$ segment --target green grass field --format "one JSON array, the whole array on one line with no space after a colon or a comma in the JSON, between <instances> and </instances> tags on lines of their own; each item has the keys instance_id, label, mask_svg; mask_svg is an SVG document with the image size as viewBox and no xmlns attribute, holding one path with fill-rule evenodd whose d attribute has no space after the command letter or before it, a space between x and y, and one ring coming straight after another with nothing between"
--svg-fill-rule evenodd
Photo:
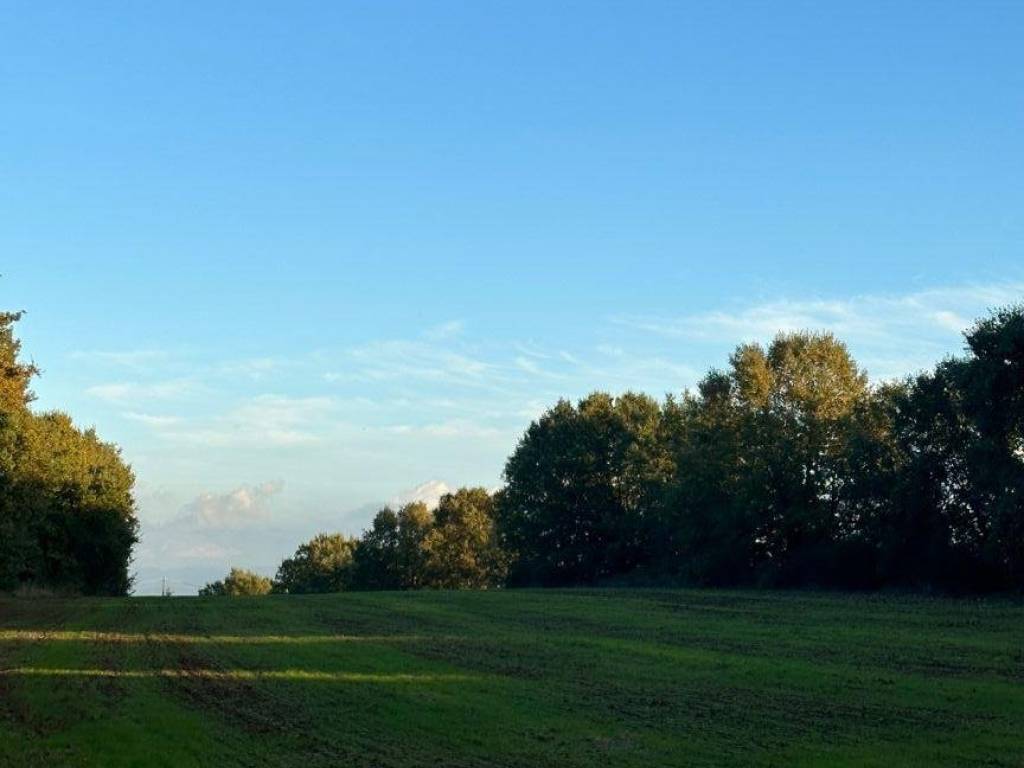
<instances>
[{"instance_id":1,"label":"green grass field","mask_svg":"<svg viewBox=\"0 0 1024 768\"><path fill-rule=\"evenodd\" d=\"M370 593L302 597L0 600L0 765L328 766L869 765L1024 766L1024 604L1005 600L963 600L760 592L754 591L553 591Z\"/></svg>"}]
</instances>

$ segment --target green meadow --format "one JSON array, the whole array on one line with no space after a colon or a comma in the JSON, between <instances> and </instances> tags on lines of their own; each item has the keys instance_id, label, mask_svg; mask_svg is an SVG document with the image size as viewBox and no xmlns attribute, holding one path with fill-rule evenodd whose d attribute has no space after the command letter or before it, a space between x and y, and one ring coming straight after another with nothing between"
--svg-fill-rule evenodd
<instances>
[{"instance_id":1,"label":"green meadow","mask_svg":"<svg viewBox=\"0 0 1024 768\"><path fill-rule=\"evenodd\" d=\"M769 766L1024 766L1024 603L1007 599L971 600L879 595L673 590L511 590L488 592L355 593L301 597L0 600L0 765L7 766L525 766Z\"/></svg>"}]
</instances>

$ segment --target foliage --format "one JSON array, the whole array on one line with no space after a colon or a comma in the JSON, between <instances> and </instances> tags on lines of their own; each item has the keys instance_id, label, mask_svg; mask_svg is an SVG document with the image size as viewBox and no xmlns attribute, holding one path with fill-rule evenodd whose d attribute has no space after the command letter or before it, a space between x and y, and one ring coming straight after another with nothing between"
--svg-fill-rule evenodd
<instances>
[{"instance_id":1,"label":"foliage","mask_svg":"<svg viewBox=\"0 0 1024 768\"><path fill-rule=\"evenodd\" d=\"M316 536L310 541L299 546L294 556L286 559L281 563L274 581L274 591L294 594L336 592L348 589L351 585L354 567L354 556L357 540L338 534L322 534Z\"/></svg>"},{"instance_id":2,"label":"foliage","mask_svg":"<svg viewBox=\"0 0 1024 768\"><path fill-rule=\"evenodd\" d=\"M247 570L233 567L224 579L209 583L199 590L199 596L261 596L270 594L274 585L271 579Z\"/></svg>"},{"instance_id":3,"label":"foliage","mask_svg":"<svg viewBox=\"0 0 1024 768\"><path fill-rule=\"evenodd\" d=\"M14 336L13 325L22 318L23 313L0 312L0 412L10 413L24 410L35 397L29 388L31 379L40 372L34 364L26 364L20 361L21 342Z\"/></svg>"},{"instance_id":4,"label":"foliage","mask_svg":"<svg viewBox=\"0 0 1024 768\"><path fill-rule=\"evenodd\" d=\"M872 388L842 343L827 333L782 333L766 348L749 343L736 348L727 371L711 371L695 391L659 404L643 396L592 394L575 405L562 400L531 425L505 466L506 485L497 498L496 515L503 545L513 556L511 583L582 584L630 579L646 583L682 580L689 583L873 588L889 585L951 589L1024 588L1024 309L1012 306L978 322L967 334L967 356L943 361L934 371Z\"/></svg>"},{"instance_id":5,"label":"foliage","mask_svg":"<svg viewBox=\"0 0 1024 768\"><path fill-rule=\"evenodd\" d=\"M875 538L882 553L885 580L985 589L1024 585L1024 307L1006 308L977 323L966 335L968 356L944 361L933 372L920 375L888 393L898 464L890 479L892 490L883 514L875 518Z\"/></svg>"},{"instance_id":6,"label":"foliage","mask_svg":"<svg viewBox=\"0 0 1024 768\"><path fill-rule=\"evenodd\" d=\"M13 335L12 325L21 314L4 313L0 315L0 589L39 587L76 591L88 594L126 594L132 586L128 571L137 531L133 493L134 476L115 446L101 441L93 430L78 430L68 415L58 412L36 413L28 409L33 397L28 384L37 371L36 366L18 361L20 345Z\"/></svg>"},{"instance_id":7,"label":"foliage","mask_svg":"<svg viewBox=\"0 0 1024 768\"><path fill-rule=\"evenodd\" d=\"M400 590L424 588L460 589L484 589L504 586L509 558L499 544L493 514L494 500L484 488L464 488L442 497L435 515L421 501L404 505L396 512L387 506L377 513L370 528L357 540L338 534L322 534L299 548L295 556L282 562L275 583L275 591L291 593L308 592L334 592L348 590Z\"/></svg>"},{"instance_id":8,"label":"foliage","mask_svg":"<svg viewBox=\"0 0 1024 768\"><path fill-rule=\"evenodd\" d=\"M850 522L856 516L850 501L850 446L859 428L858 413L870 398L865 375L857 369L844 345L828 334L799 333L779 335L767 349L749 343L735 350L728 373L713 373L702 383L697 397L687 399L680 407L671 402L673 428L678 431L672 446L678 470L669 486L664 512L670 522L666 533L677 545L671 557L684 559L690 572L711 583L760 582L799 584L835 581L836 547L853 533Z\"/></svg>"},{"instance_id":9,"label":"foliage","mask_svg":"<svg viewBox=\"0 0 1024 768\"><path fill-rule=\"evenodd\" d=\"M355 562L354 585L361 589L409 589L425 586L426 553L424 549L424 541L433 524L433 516L424 503L415 502L402 506L396 513L387 506L377 513L369 530L364 533L355 550Z\"/></svg>"},{"instance_id":10,"label":"foliage","mask_svg":"<svg viewBox=\"0 0 1024 768\"><path fill-rule=\"evenodd\" d=\"M496 511L503 541L518 556L512 572L512 583L562 584L591 582L600 578L627 572L646 564L652 549L647 517L656 500L656 494L673 469L661 438L662 413L658 403L648 396L630 393L617 397L595 392L575 406L564 399L531 425L505 467L506 486Z\"/></svg>"},{"instance_id":11,"label":"foliage","mask_svg":"<svg viewBox=\"0 0 1024 768\"><path fill-rule=\"evenodd\" d=\"M505 465L505 486L493 496L482 488L465 488L444 497L435 513L419 502L380 510L360 539L321 533L280 565L273 588L286 593L421 589L482 589L510 585L573 585L616 582L876 588L889 585L957 590L1024 589L1024 306L995 311L966 332L966 352L913 377L872 387L844 344L828 333L781 333L767 347L743 343L731 356L726 371L711 370L695 390L661 402L640 393L592 394L576 402L560 401L530 425ZM137 535L132 473L117 449L59 412L37 413L30 408L35 364L22 362L13 327L20 313L0 313L0 590L48 589L95 594L127 594L131 587L128 569ZM271 581L235 569L225 580L204 587L205 594L265 594Z\"/></svg>"},{"instance_id":12,"label":"foliage","mask_svg":"<svg viewBox=\"0 0 1024 768\"><path fill-rule=\"evenodd\" d=\"M507 573L507 557L498 542L493 514L494 500L484 488L463 488L454 493L443 496L435 513L435 520L423 543L426 554L425 565L429 586L447 589L483 589L503 586Z\"/></svg>"},{"instance_id":13,"label":"foliage","mask_svg":"<svg viewBox=\"0 0 1024 768\"><path fill-rule=\"evenodd\" d=\"M465 488L444 497L433 514L421 503L382 509L359 540L323 536L304 546L278 572L279 591L401 590L422 588L479 589L508 585L572 585L627 582L858 588L900 587L985 590L1024 587L1024 309L1012 306L978 322L967 334L967 356L943 361L932 372L872 387L843 343L828 333L780 333L767 347L743 343L731 356L726 371L711 370L694 391L659 402L643 394L591 394L575 404L563 399L530 425L505 465L505 486L493 496L482 488Z\"/></svg>"}]
</instances>

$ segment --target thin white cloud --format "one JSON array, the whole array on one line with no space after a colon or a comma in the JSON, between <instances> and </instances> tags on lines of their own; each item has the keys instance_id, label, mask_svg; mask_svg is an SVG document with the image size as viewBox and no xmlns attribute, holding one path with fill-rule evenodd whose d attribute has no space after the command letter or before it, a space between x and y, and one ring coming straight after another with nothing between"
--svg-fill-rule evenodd
<instances>
[{"instance_id":1,"label":"thin white cloud","mask_svg":"<svg viewBox=\"0 0 1024 768\"><path fill-rule=\"evenodd\" d=\"M227 547L211 541L202 541L197 543L185 544L172 549L168 554L173 560L192 561L212 561L219 562L231 557L241 554L237 549Z\"/></svg>"},{"instance_id":2,"label":"thin white cloud","mask_svg":"<svg viewBox=\"0 0 1024 768\"><path fill-rule=\"evenodd\" d=\"M291 364L282 358L264 356L266 357L256 357L239 360L229 361L221 364L217 370L221 374L230 377L242 377L254 381L264 380L272 374Z\"/></svg>"},{"instance_id":3,"label":"thin white cloud","mask_svg":"<svg viewBox=\"0 0 1024 768\"><path fill-rule=\"evenodd\" d=\"M554 404L543 400L533 399L523 404L521 408L517 411L517 415L522 419L528 421L532 421L537 419L549 408Z\"/></svg>"},{"instance_id":4,"label":"thin white cloud","mask_svg":"<svg viewBox=\"0 0 1024 768\"><path fill-rule=\"evenodd\" d=\"M1024 283L1013 283L937 288L900 295L862 295L844 299L775 300L728 311L722 310L678 316L617 316L612 321L626 328L668 338L704 342L737 344L741 342L770 340L777 333L804 330L829 330L849 344L876 377L900 376L929 365L951 350L973 320L994 308L1018 301L1024 296Z\"/></svg>"},{"instance_id":5,"label":"thin white cloud","mask_svg":"<svg viewBox=\"0 0 1024 768\"><path fill-rule=\"evenodd\" d=\"M336 409L334 401L327 397L314 397L296 398L272 394L264 394L249 399L234 408L226 415L173 430L166 430L161 434L166 438L195 444L219 447L236 445L293 446L319 442L331 425L330 417Z\"/></svg>"},{"instance_id":6,"label":"thin white cloud","mask_svg":"<svg viewBox=\"0 0 1024 768\"><path fill-rule=\"evenodd\" d=\"M519 342L514 344L514 348L522 355L532 358L543 360L553 359L554 355L533 342Z\"/></svg>"},{"instance_id":7,"label":"thin white cloud","mask_svg":"<svg viewBox=\"0 0 1024 768\"><path fill-rule=\"evenodd\" d=\"M565 374L549 370L541 365L537 360L542 358L535 354L531 358L524 355L517 357L514 362L517 368L533 377L552 379L558 380L566 378Z\"/></svg>"},{"instance_id":8,"label":"thin white cloud","mask_svg":"<svg viewBox=\"0 0 1024 768\"><path fill-rule=\"evenodd\" d=\"M173 356L169 351L158 349L139 349L135 350L113 351L91 350L77 350L70 353L69 357L75 361L115 365L133 369L147 369L167 362Z\"/></svg>"},{"instance_id":9,"label":"thin white cloud","mask_svg":"<svg viewBox=\"0 0 1024 768\"><path fill-rule=\"evenodd\" d=\"M158 400L170 400L182 398L197 391L198 387L194 380L183 378L145 383L135 381L117 382L96 385L89 387L85 390L87 395L112 403L134 403Z\"/></svg>"},{"instance_id":10,"label":"thin white cloud","mask_svg":"<svg viewBox=\"0 0 1024 768\"><path fill-rule=\"evenodd\" d=\"M269 427L288 427L306 425L317 420L334 409L335 405L331 398L322 396L308 397L292 397L274 394L264 394L252 398L234 412L233 418L242 421L249 421Z\"/></svg>"},{"instance_id":11,"label":"thin white cloud","mask_svg":"<svg viewBox=\"0 0 1024 768\"><path fill-rule=\"evenodd\" d=\"M173 426L181 422L181 418L177 416L162 415L158 415L136 412L126 412L122 414L126 419L144 424L151 427L158 428Z\"/></svg>"},{"instance_id":12,"label":"thin white cloud","mask_svg":"<svg viewBox=\"0 0 1024 768\"><path fill-rule=\"evenodd\" d=\"M764 340L779 332L826 328L840 334L888 338L908 331L931 335L936 331L963 331L973 318L993 308L1020 300L1024 293L1024 282L1008 284L930 289L905 295L861 295L846 299L779 300L758 304L733 311L716 311L675 317L621 316L614 318L614 323L667 336L703 340Z\"/></svg>"},{"instance_id":13,"label":"thin white cloud","mask_svg":"<svg viewBox=\"0 0 1024 768\"><path fill-rule=\"evenodd\" d=\"M424 331L423 337L431 341L442 341L454 338L462 334L464 327L462 321L453 320L436 325Z\"/></svg>"},{"instance_id":14,"label":"thin white cloud","mask_svg":"<svg viewBox=\"0 0 1024 768\"><path fill-rule=\"evenodd\" d=\"M947 310L940 310L931 314L936 324L949 330L956 332L962 331L970 325L971 320L960 315L955 312Z\"/></svg>"},{"instance_id":15,"label":"thin white cloud","mask_svg":"<svg viewBox=\"0 0 1024 768\"><path fill-rule=\"evenodd\" d=\"M486 439L504 435L503 431L493 427L482 425L467 419L455 419L435 423L423 424L402 424L385 427L384 431L392 434L403 435L416 435L437 438L455 438Z\"/></svg>"},{"instance_id":16,"label":"thin white cloud","mask_svg":"<svg viewBox=\"0 0 1024 768\"><path fill-rule=\"evenodd\" d=\"M431 382L472 387L494 385L502 379L499 366L441 344L403 340L389 340L368 343L351 349L346 354L347 362L343 370L328 372L324 379L334 382L377 382L410 381Z\"/></svg>"},{"instance_id":17,"label":"thin white cloud","mask_svg":"<svg viewBox=\"0 0 1024 768\"><path fill-rule=\"evenodd\" d=\"M595 349L596 355L589 361L576 361L577 378L595 383L589 389L605 389L614 392L629 390L645 392L658 396L667 392L679 391L692 386L699 380L700 372L696 367L661 354L636 354L623 346L602 344Z\"/></svg>"}]
</instances>

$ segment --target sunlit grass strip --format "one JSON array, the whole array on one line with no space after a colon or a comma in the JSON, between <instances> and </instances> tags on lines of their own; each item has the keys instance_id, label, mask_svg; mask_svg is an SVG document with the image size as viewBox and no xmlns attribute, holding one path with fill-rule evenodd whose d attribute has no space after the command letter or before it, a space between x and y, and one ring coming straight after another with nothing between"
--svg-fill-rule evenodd
<instances>
[{"instance_id":1,"label":"sunlit grass strip","mask_svg":"<svg viewBox=\"0 0 1024 768\"><path fill-rule=\"evenodd\" d=\"M249 681L272 680L349 683L398 684L419 684L460 683L478 680L476 676L456 674L362 673L295 670L184 670L178 669L130 670L52 668L19 667L0 670L0 676L110 678L145 679L149 678L198 679L233 681Z\"/></svg>"},{"instance_id":2,"label":"sunlit grass strip","mask_svg":"<svg viewBox=\"0 0 1024 768\"><path fill-rule=\"evenodd\" d=\"M40 641L116 643L127 644L160 643L190 645L243 645L247 644L296 645L336 643L398 644L453 639L445 636L407 635L303 635L299 636L277 635L199 635L148 633L129 633L77 631L0 630L0 642L36 642Z\"/></svg>"}]
</instances>

